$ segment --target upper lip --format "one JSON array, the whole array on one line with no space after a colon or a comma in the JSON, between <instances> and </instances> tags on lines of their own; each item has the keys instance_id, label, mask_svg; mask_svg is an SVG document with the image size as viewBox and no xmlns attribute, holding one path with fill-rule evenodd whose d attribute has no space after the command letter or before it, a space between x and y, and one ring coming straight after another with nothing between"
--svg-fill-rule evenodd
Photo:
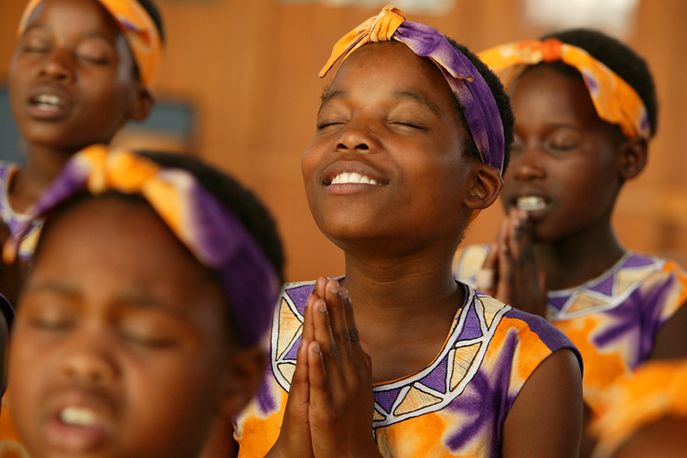
<instances>
[{"instance_id":1,"label":"upper lip","mask_svg":"<svg viewBox=\"0 0 687 458\"><path fill-rule=\"evenodd\" d=\"M389 180L383 173L372 166L359 160L339 160L327 166L324 170L322 181L323 184L328 186L336 176L342 173L356 173L371 178L381 185L385 185L389 183Z\"/></svg>"}]
</instances>

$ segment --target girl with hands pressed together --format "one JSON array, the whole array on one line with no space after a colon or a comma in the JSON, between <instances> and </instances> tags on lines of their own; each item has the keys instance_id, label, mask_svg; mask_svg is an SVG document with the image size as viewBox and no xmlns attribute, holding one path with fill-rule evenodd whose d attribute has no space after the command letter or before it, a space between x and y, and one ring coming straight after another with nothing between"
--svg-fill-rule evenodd
<instances>
[{"instance_id":1,"label":"girl with hands pressed together","mask_svg":"<svg viewBox=\"0 0 687 458\"><path fill-rule=\"evenodd\" d=\"M274 316L270 344L270 363L258 395L236 421L235 434L241 456L327 457L348 456L420 457L433 456L576 456L581 428L581 368L576 350L568 340L543 319L514 309L453 279L451 258L471 218L498 198L512 136L512 116L507 98L497 78L469 51L428 26L407 21L400 10L388 6L339 40L320 76L324 76L337 62L339 67L323 94L315 133L302 158L302 172L311 212L322 232L345 252L345 275L337 280L327 279L286 285Z\"/></svg>"},{"instance_id":2,"label":"girl with hands pressed together","mask_svg":"<svg viewBox=\"0 0 687 458\"><path fill-rule=\"evenodd\" d=\"M456 277L520 309L546 317L576 345L584 358L584 398L589 414L599 414L611 388L647 361L687 357L687 307L687 275L676 262L626 250L617 239L611 220L617 198L626 181L637 177L647 165L649 141L656 132L658 112L653 78L645 61L626 45L596 30L578 29L551 34L541 39L503 45L479 54L500 75L507 86L516 120L512 159L505 181L502 199L507 215L495 244L490 247L469 246L457 256ZM587 439L582 455L590 454L593 442Z\"/></svg>"}]
</instances>

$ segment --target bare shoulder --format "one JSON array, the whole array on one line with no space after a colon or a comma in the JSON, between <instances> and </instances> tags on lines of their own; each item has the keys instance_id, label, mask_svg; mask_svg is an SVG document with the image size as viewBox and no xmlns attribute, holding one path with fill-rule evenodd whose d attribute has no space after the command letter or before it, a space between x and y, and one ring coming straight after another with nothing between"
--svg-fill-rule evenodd
<instances>
[{"instance_id":1,"label":"bare shoulder","mask_svg":"<svg viewBox=\"0 0 687 458\"><path fill-rule=\"evenodd\" d=\"M562 349L553 353L541 363L524 385L507 416L504 428L504 438L503 451L505 457L528 457L537 456L577 458L583 423L582 378L580 366L576 356L571 350Z\"/></svg>"}]
</instances>

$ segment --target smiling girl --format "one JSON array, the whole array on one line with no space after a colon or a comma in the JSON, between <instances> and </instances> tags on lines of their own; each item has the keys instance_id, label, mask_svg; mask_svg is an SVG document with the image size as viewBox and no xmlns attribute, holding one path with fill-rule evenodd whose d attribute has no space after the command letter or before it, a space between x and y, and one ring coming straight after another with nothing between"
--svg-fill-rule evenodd
<instances>
[{"instance_id":1,"label":"smiling girl","mask_svg":"<svg viewBox=\"0 0 687 458\"><path fill-rule=\"evenodd\" d=\"M326 87L317 117L317 129L302 158L303 179L313 217L324 234L345 252L345 275L338 280L328 279L286 285L272 324L271 365L257 399L238 420L235 434L242 456L383 456L406 457L447 456L576 457L581 423L580 366L573 346L543 319L516 310L452 279L451 257L471 217L497 199L511 139L512 119L507 99L496 77L471 53L426 25L406 21L401 11L389 6L341 39L321 74L326 74L335 62L341 62L331 83Z\"/></svg>"}]
</instances>

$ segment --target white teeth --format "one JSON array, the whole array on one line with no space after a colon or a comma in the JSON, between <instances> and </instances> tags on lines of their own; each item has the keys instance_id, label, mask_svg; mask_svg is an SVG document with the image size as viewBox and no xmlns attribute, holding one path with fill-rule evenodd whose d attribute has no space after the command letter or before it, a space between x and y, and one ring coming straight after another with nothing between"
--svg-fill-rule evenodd
<instances>
[{"instance_id":1,"label":"white teeth","mask_svg":"<svg viewBox=\"0 0 687 458\"><path fill-rule=\"evenodd\" d=\"M377 181L371 178L354 172L349 173L345 172L337 175L332 179L331 184L350 184L348 183L357 184L363 184L378 185Z\"/></svg>"},{"instance_id":2,"label":"white teeth","mask_svg":"<svg viewBox=\"0 0 687 458\"><path fill-rule=\"evenodd\" d=\"M60 420L66 424L81 427L91 427L95 425L96 421L96 413L89 409L71 406L63 409L60 413Z\"/></svg>"},{"instance_id":3,"label":"white teeth","mask_svg":"<svg viewBox=\"0 0 687 458\"><path fill-rule=\"evenodd\" d=\"M533 211L542 210L546 208L546 202L543 197L537 196L526 196L522 197L519 197L516 202L516 208L526 211Z\"/></svg>"},{"instance_id":4,"label":"white teeth","mask_svg":"<svg viewBox=\"0 0 687 458\"><path fill-rule=\"evenodd\" d=\"M37 103L50 105L59 106L60 102L60 98L56 96L52 95L44 94L40 94L42 95L38 95L35 99Z\"/></svg>"}]
</instances>

